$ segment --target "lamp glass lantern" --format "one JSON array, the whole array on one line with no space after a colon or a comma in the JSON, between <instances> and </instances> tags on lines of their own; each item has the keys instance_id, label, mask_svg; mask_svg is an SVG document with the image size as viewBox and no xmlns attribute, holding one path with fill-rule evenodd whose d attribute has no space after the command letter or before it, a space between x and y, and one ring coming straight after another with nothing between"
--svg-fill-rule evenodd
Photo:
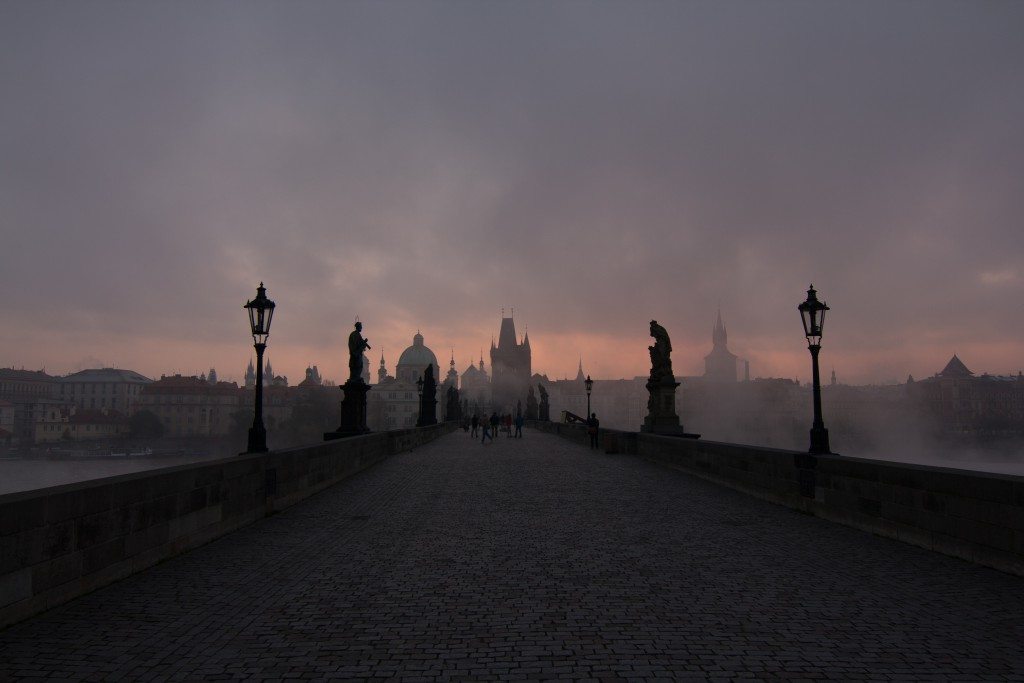
<instances>
[{"instance_id":1,"label":"lamp glass lantern","mask_svg":"<svg viewBox=\"0 0 1024 683\"><path fill-rule=\"evenodd\" d=\"M244 307L248 310L251 332L253 336L254 343L265 345L269 334L272 319L276 304L266 296L266 289L261 281L257 291L256 298L246 303Z\"/></svg>"},{"instance_id":2,"label":"lamp glass lantern","mask_svg":"<svg viewBox=\"0 0 1024 683\"><path fill-rule=\"evenodd\" d=\"M585 386L586 392L588 396L591 394L593 386L593 381L588 374L584 382Z\"/></svg>"},{"instance_id":3,"label":"lamp glass lantern","mask_svg":"<svg viewBox=\"0 0 1024 683\"><path fill-rule=\"evenodd\" d=\"M830 309L825 303L818 300L816 291L812 284L807 293L807 299L798 306L804 328L804 332L810 346L819 346L823 332L825 313Z\"/></svg>"}]
</instances>

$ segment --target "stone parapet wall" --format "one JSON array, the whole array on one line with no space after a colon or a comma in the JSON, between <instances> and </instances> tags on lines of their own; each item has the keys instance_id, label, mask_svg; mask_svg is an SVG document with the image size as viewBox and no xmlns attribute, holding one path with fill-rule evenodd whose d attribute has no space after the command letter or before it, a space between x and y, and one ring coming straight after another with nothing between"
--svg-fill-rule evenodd
<instances>
[{"instance_id":1,"label":"stone parapet wall","mask_svg":"<svg viewBox=\"0 0 1024 683\"><path fill-rule=\"evenodd\" d=\"M258 454L242 455L209 462L176 466L23 492L0 495L0 627L19 621L134 573L288 507L392 455L427 442L453 429L452 425L442 424L429 427L378 433L309 446Z\"/></svg>"},{"instance_id":2,"label":"stone parapet wall","mask_svg":"<svg viewBox=\"0 0 1024 683\"><path fill-rule=\"evenodd\" d=\"M1024 577L1024 477L848 457L834 454L815 456L800 452L613 430L601 430L602 450L640 456L752 495L835 522L899 540ZM533 421L529 426L587 445L589 441L585 426Z\"/></svg>"}]
</instances>

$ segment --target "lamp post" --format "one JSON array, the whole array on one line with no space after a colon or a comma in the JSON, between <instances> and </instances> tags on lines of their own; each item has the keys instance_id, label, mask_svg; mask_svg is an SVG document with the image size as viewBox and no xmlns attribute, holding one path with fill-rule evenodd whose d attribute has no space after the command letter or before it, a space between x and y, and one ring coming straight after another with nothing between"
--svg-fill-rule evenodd
<instances>
[{"instance_id":1,"label":"lamp post","mask_svg":"<svg viewBox=\"0 0 1024 683\"><path fill-rule=\"evenodd\" d=\"M591 394L593 386L593 381L588 374L585 381L584 381L587 398L587 409L586 416L588 420L591 416Z\"/></svg>"},{"instance_id":2,"label":"lamp post","mask_svg":"<svg viewBox=\"0 0 1024 683\"><path fill-rule=\"evenodd\" d=\"M416 424L417 427L422 426L423 408L423 393L424 381L422 377L419 377L416 383L417 387L418 403L418 414Z\"/></svg>"},{"instance_id":3,"label":"lamp post","mask_svg":"<svg viewBox=\"0 0 1024 683\"><path fill-rule=\"evenodd\" d=\"M257 357L255 397L255 411L253 424L248 433L248 444L247 453L261 453L267 451L266 440L266 431L263 423L262 408L263 356L275 307L275 303L267 298L265 288L262 281L257 289L257 297L246 303L244 308L248 310L250 325Z\"/></svg>"},{"instance_id":4,"label":"lamp post","mask_svg":"<svg viewBox=\"0 0 1024 683\"><path fill-rule=\"evenodd\" d=\"M825 454L830 453L828 432L823 423L822 417L819 366L818 358L825 314L830 309L824 302L820 302L817 298L815 289L812 284L808 291L806 300L798 306L812 359L812 383L814 416L812 427L810 431L810 445L809 452L813 454Z\"/></svg>"}]
</instances>

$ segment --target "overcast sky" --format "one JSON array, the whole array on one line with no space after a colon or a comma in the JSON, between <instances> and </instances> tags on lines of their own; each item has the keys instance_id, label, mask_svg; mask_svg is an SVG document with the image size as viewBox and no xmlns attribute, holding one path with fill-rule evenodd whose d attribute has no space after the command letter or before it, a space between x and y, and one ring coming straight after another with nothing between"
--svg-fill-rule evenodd
<instances>
[{"instance_id":1,"label":"overcast sky","mask_svg":"<svg viewBox=\"0 0 1024 683\"><path fill-rule=\"evenodd\" d=\"M347 336L358 314L377 360L382 348L390 370L418 328L445 368L453 346L460 373L498 333L502 306L514 310L518 330L529 325L535 371L572 376L580 357L593 377L627 377L648 372L648 321L655 317L672 335L676 374L700 374L719 305L729 330L730 350L751 361L753 375L809 378L809 360L796 308L811 281L831 307L821 361L851 383L933 375L955 351L976 372L1015 373L1024 366L1024 7L1022 2L243 2L8 2L0 3L0 365L64 372L100 363L159 374L208 370L239 380L253 351L242 306L262 279L278 306L268 348L275 370L297 382L310 362L331 379L344 380Z\"/></svg>"}]
</instances>

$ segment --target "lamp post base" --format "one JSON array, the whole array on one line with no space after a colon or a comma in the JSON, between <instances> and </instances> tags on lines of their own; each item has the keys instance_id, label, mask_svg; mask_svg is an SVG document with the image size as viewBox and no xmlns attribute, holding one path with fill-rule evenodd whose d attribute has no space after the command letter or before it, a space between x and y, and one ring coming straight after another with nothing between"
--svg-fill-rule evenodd
<instances>
[{"instance_id":1,"label":"lamp post base","mask_svg":"<svg viewBox=\"0 0 1024 683\"><path fill-rule=\"evenodd\" d=\"M814 454L827 454L831 453L830 449L828 431L825 427L813 428L810 431L810 446L809 453Z\"/></svg>"},{"instance_id":2,"label":"lamp post base","mask_svg":"<svg viewBox=\"0 0 1024 683\"><path fill-rule=\"evenodd\" d=\"M247 453L263 453L268 451L266 444L266 430L261 425L250 428L248 432L248 438Z\"/></svg>"}]
</instances>

